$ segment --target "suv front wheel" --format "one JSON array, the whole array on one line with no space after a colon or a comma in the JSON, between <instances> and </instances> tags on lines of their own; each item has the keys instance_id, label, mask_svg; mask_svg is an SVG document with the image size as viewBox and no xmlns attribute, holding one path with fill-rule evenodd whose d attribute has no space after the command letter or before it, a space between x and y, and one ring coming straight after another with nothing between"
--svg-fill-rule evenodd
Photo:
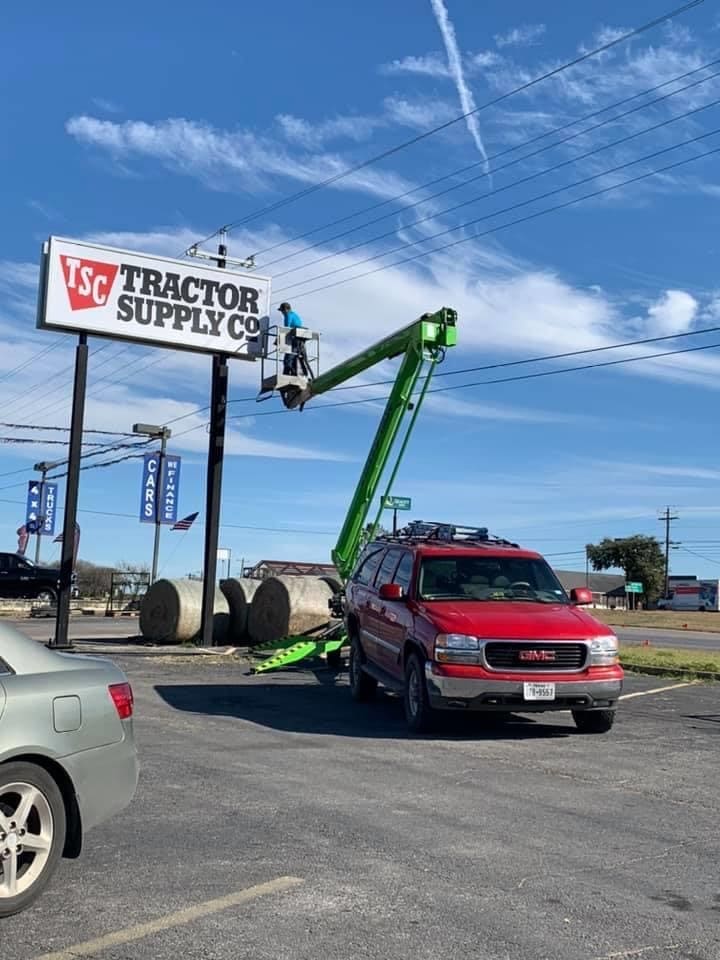
<instances>
[{"instance_id":1,"label":"suv front wheel","mask_svg":"<svg viewBox=\"0 0 720 960\"><path fill-rule=\"evenodd\" d=\"M435 713L430 705L424 673L423 664L419 656L411 653L406 663L405 672L404 701L406 720L410 731L416 733L430 732L434 724Z\"/></svg>"}]
</instances>

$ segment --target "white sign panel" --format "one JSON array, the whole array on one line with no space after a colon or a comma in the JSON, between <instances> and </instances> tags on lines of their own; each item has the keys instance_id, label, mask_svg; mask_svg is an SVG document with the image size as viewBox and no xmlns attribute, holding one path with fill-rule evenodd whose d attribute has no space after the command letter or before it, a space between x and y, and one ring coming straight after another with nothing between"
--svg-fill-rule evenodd
<instances>
[{"instance_id":1,"label":"white sign panel","mask_svg":"<svg viewBox=\"0 0 720 960\"><path fill-rule=\"evenodd\" d=\"M271 280L205 266L190 260L174 260L150 254L141 254L52 236L44 246L37 327L69 331L193 351L223 353L247 360L254 360L262 354L263 332L268 326Z\"/></svg>"}]
</instances>

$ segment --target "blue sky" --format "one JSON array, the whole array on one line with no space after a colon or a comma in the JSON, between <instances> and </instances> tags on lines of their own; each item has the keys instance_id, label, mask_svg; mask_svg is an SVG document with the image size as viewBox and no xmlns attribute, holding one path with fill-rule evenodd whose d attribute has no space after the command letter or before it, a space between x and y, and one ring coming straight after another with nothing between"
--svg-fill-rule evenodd
<instances>
[{"instance_id":1,"label":"blue sky","mask_svg":"<svg viewBox=\"0 0 720 960\"><path fill-rule=\"evenodd\" d=\"M63 7L45 1L6 12L0 73L3 91L0 316L6 347L0 358L3 421L69 425L73 339L33 329L40 243L51 233L174 256L216 229L461 114L671 8L658 2L482 5L466 0L299 4L275 0L259 5L221 4L208 16L187 2L124 3L122 12L80 0ZM258 269L321 335L324 367L427 312L448 304L459 311L459 339L442 372L720 325L720 285L717 278L720 177L717 154L623 187L625 179L720 147L719 71L720 43L716 5L708 3L326 188L231 232L230 253L239 258L282 242L286 245L258 257ZM720 365L716 349L609 368L440 393L428 402L394 491L414 498L414 516L480 524L543 551L560 568L581 568L584 543L637 532L661 534L657 513L670 503L678 514L672 570L720 576L720 469L714 444ZM278 399L257 407L253 401L232 404L224 485L222 543L239 559L327 560L379 417L379 404L267 417L255 415L282 408ZM209 392L209 358L92 340L86 426L114 430L181 417L170 449L183 457L180 514L204 510L205 413ZM81 474L81 556L99 563L149 561L152 529L137 522L142 464L136 460ZM24 485L35 461L62 457L56 434L2 428L4 436L34 437L33 445L4 445L0 475L0 536L9 550L23 517ZM198 522L187 535L165 532L160 567L165 576L200 570L203 529ZM523 214L611 185L612 192L507 229L485 232ZM259 366L235 362L231 374L231 400L255 397ZM720 332L657 346L607 352L599 360L720 341ZM409 191L413 195L301 241L296 236ZM659 85L664 87L528 146L524 142ZM382 396L361 381L341 399ZM495 378L482 373L438 381L438 385ZM427 189L424 184L472 164L472 169ZM567 362L510 369L508 374L553 369ZM635 106L642 108L590 132L588 128ZM365 383L392 375L390 364L366 376ZM544 201L533 197L593 177ZM393 267L394 262L425 250L428 256ZM439 244L460 239L463 244L432 253ZM388 269L351 280L379 264ZM698 143L666 149L707 133ZM46 540L44 557L58 553Z\"/></svg>"}]
</instances>

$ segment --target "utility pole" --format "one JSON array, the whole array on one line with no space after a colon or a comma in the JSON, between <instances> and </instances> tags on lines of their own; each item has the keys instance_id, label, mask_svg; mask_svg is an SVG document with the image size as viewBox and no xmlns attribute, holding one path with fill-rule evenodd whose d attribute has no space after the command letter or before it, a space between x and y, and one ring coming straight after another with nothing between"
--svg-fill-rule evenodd
<instances>
[{"instance_id":1,"label":"utility pole","mask_svg":"<svg viewBox=\"0 0 720 960\"><path fill-rule=\"evenodd\" d=\"M664 582L664 596L667 597L669 593L669 567L670 547L674 545L670 538L671 522L678 519L678 515L671 513L671 507L667 506L664 513L658 519L665 524L665 559Z\"/></svg>"},{"instance_id":2,"label":"utility pole","mask_svg":"<svg viewBox=\"0 0 720 960\"><path fill-rule=\"evenodd\" d=\"M589 588L589 545L586 545L585 550L585 573L586 585L585 583L586 588Z\"/></svg>"},{"instance_id":3,"label":"utility pole","mask_svg":"<svg viewBox=\"0 0 720 960\"><path fill-rule=\"evenodd\" d=\"M150 583L154 583L157 578L159 554L161 525L159 498L159 492L163 485L163 474L166 455L167 441L172 435L171 429L166 426L161 426L150 424L139 423L133 425L132 429L134 434L145 436L155 439L160 439L161 444L158 461L156 494L154 503L155 507L154 525L155 525L151 578Z\"/></svg>"}]
</instances>

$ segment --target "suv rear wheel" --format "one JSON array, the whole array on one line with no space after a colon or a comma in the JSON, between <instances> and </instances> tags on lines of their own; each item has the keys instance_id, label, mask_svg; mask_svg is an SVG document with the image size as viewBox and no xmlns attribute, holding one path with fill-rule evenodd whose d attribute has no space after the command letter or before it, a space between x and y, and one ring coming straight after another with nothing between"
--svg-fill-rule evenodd
<instances>
[{"instance_id":1,"label":"suv rear wheel","mask_svg":"<svg viewBox=\"0 0 720 960\"><path fill-rule=\"evenodd\" d=\"M351 642L349 661L349 681L352 699L358 702L365 702L373 699L376 693L377 687L377 680L365 672L362 667L364 656L359 639L354 635Z\"/></svg>"},{"instance_id":2,"label":"suv rear wheel","mask_svg":"<svg viewBox=\"0 0 720 960\"><path fill-rule=\"evenodd\" d=\"M39 603L48 604L56 604L56 594L52 589L46 588L48 589L42 589L36 594L36 598Z\"/></svg>"},{"instance_id":3,"label":"suv rear wheel","mask_svg":"<svg viewBox=\"0 0 720 960\"><path fill-rule=\"evenodd\" d=\"M406 662L405 673L404 702L406 719L409 729L415 733L429 732L433 728L435 717L435 712L432 708L429 701L423 666L420 657L412 653Z\"/></svg>"},{"instance_id":4,"label":"suv rear wheel","mask_svg":"<svg viewBox=\"0 0 720 960\"><path fill-rule=\"evenodd\" d=\"M593 710L591 711L573 711L573 718L579 732L589 734L599 734L608 732L612 728L615 717L615 710Z\"/></svg>"}]
</instances>

